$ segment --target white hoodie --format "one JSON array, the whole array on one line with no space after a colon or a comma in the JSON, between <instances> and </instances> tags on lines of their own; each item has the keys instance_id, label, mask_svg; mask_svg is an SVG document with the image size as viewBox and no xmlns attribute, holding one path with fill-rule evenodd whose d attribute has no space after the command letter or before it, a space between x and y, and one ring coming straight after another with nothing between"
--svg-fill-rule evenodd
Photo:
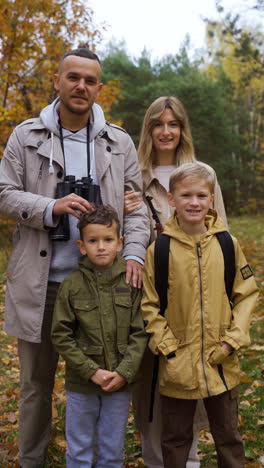
<instances>
[{"instance_id":1,"label":"white hoodie","mask_svg":"<svg viewBox=\"0 0 264 468\"><path fill-rule=\"evenodd\" d=\"M49 281L61 282L67 276L78 268L78 259L80 252L75 242L79 239L79 231L77 228L78 219L69 214L70 228L70 241L53 241L52 257L49 274ZM74 175L76 180L81 178L87 176L87 130L86 127L75 133L62 128L65 160L65 175ZM105 127L105 120L103 112L101 108L98 104L94 104L91 108L89 134L90 132L90 174L93 180L93 183L98 184L94 154L94 138ZM44 125L51 133L51 140L53 141L53 134L60 136L58 111L60 98L57 98L52 104L44 108L41 112L40 117ZM45 214L44 220L46 227L54 227L58 221L54 222L52 215L52 211L55 201L52 201L48 207ZM50 157L50 172L53 172L52 158L53 160L53 144Z\"/></svg>"}]
</instances>

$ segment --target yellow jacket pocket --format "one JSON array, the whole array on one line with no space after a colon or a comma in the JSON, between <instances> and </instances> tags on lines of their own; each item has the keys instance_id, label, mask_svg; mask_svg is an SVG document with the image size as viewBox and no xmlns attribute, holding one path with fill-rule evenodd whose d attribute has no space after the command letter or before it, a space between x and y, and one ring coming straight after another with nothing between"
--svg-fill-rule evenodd
<instances>
[{"instance_id":1,"label":"yellow jacket pocket","mask_svg":"<svg viewBox=\"0 0 264 468\"><path fill-rule=\"evenodd\" d=\"M168 356L160 355L159 374L159 380L161 385L165 387L167 383L172 383L176 386L188 390L194 389L198 387L198 382L196 372L194 367L190 350L188 346L180 348L179 347L175 353L171 353Z\"/></svg>"}]
</instances>

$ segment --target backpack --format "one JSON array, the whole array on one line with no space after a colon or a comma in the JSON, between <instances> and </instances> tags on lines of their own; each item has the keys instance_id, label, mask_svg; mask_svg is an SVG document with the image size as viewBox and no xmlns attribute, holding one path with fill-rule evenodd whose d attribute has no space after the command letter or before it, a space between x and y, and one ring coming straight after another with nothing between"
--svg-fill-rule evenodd
<instances>
[{"instance_id":1,"label":"backpack","mask_svg":"<svg viewBox=\"0 0 264 468\"><path fill-rule=\"evenodd\" d=\"M169 265L169 258L170 236L162 234L155 240L154 260L155 276L155 287L160 299L160 313L163 317L167 306L167 291L169 287L168 281ZM226 231L215 234L220 244L223 253L225 269L224 276L226 292L230 302L231 302L231 296L235 274L235 254L233 241L231 236L228 231ZM154 361L154 365L152 381L151 395L149 417L149 421L151 422L153 418L153 414L154 396L158 373L158 356L155 356Z\"/></svg>"}]
</instances>

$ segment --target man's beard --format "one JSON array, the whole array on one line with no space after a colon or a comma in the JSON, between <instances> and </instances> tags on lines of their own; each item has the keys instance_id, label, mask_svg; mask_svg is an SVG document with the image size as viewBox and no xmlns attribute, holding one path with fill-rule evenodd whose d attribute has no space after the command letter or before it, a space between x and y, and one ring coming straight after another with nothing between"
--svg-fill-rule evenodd
<instances>
[{"instance_id":1,"label":"man's beard","mask_svg":"<svg viewBox=\"0 0 264 468\"><path fill-rule=\"evenodd\" d=\"M89 105L88 101L87 103L87 107L83 108L77 108L74 106L73 106L67 102L65 102L62 98L61 101L65 108L71 112L71 113L79 115L83 115L89 112L92 106L93 105Z\"/></svg>"}]
</instances>

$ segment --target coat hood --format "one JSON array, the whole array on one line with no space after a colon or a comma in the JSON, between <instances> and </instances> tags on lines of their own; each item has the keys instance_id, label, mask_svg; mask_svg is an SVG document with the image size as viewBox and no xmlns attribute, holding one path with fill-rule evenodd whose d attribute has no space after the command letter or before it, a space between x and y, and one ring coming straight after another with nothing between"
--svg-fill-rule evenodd
<instances>
[{"instance_id":1,"label":"coat hood","mask_svg":"<svg viewBox=\"0 0 264 468\"><path fill-rule=\"evenodd\" d=\"M53 140L54 134L60 137L59 122L59 111L60 99L58 96L53 102L53 103L47 106L42 110L40 114L40 118L45 127L50 131L51 135L51 145L50 160L49 169L50 173L53 173L53 168L52 164L53 160L53 151L54 147ZM90 149L93 153L93 141L98 134L105 126L105 121L104 114L101 108L98 104L93 104L90 114L90 125L89 129L90 133ZM68 131L64 132L63 136L64 140L68 139L74 141L82 142L86 143L87 134L86 129L82 129L75 133Z\"/></svg>"},{"instance_id":2,"label":"coat hood","mask_svg":"<svg viewBox=\"0 0 264 468\"><path fill-rule=\"evenodd\" d=\"M225 227L224 223L216 211L210 208L208 212L205 219L205 223L207 230L203 235L202 233L201 238L205 241L210 239L214 234L221 232L226 231L226 227ZM188 235L180 228L176 217L171 216L168 221L165 225L163 233L169 236L178 240L179 241L189 245L193 245L193 236Z\"/></svg>"},{"instance_id":3,"label":"coat hood","mask_svg":"<svg viewBox=\"0 0 264 468\"><path fill-rule=\"evenodd\" d=\"M44 125L50 132L59 136L59 117L58 113L59 109L60 99L58 96L51 104L47 106L42 110L40 114L40 118ZM97 104L93 104L90 115L90 141L94 139L100 131L104 128L105 124L105 120L103 111L101 107ZM81 132L76 132L71 136L78 140Z\"/></svg>"}]
</instances>

